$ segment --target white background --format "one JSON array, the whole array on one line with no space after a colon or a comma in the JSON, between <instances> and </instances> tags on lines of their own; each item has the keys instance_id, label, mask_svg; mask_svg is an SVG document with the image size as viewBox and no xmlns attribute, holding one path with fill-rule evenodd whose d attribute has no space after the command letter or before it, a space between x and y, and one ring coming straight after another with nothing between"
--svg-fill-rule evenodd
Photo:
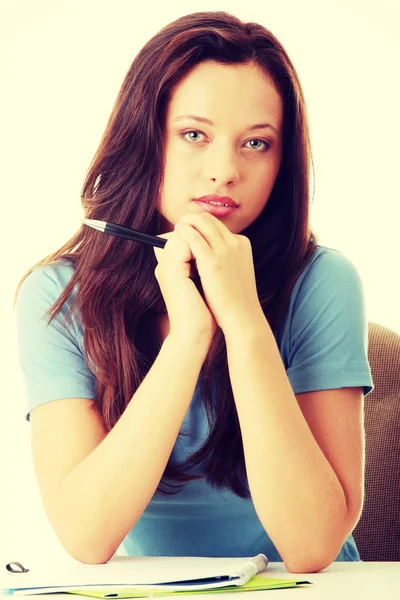
<instances>
[{"instance_id":1,"label":"white background","mask_svg":"<svg viewBox=\"0 0 400 600\"><path fill-rule=\"evenodd\" d=\"M0 2L1 111L1 230L2 281L0 298L2 338L0 424L0 560L28 560L40 551L53 556L62 551L42 509L31 466L28 423L24 421L25 393L16 357L15 327L12 300L18 281L34 263L63 244L75 232L82 217L80 193L84 178L98 145L125 74L138 51L160 28L182 15L203 10L226 10L246 21L258 21L272 31L284 45L299 74L308 106L314 157L316 190L310 221L322 244L341 250L353 261L363 279L368 318L400 333L399 270L399 198L400 120L399 115L400 3L396 0L340 0L335 1L305 0L200 1L142 2L123 0L21 0Z\"/></svg>"}]
</instances>

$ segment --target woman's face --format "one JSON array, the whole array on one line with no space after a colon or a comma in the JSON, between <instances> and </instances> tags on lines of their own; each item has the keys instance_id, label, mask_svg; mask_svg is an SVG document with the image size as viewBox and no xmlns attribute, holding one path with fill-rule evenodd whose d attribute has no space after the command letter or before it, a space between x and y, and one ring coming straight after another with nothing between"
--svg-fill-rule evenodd
<instances>
[{"instance_id":1,"label":"woman's face","mask_svg":"<svg viewBox=\"0 0 400 600\"><path fill-rule=\"evenodd\" d=\"M164 171L158 204L158 210L164 218L163 232L172 231L179 219L186 214L203 212L204 208L195 203L194 199L206 195L214 194L231 197L238 206L229 215L218 217L233 233L239 233L252 223L264 209L274 185L281 164L283 111L281 98L275 87L258 65L223 65L210 60L195 66L177 85L167 108L164 138ZM211 123L200 122L199 118L206 119Z\"/></svg>"}]
</instances>

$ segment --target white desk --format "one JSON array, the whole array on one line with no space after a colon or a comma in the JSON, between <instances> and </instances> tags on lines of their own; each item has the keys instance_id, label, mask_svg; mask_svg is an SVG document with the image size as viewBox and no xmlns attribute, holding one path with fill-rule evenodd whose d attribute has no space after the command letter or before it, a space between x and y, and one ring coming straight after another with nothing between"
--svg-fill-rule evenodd
<instances>
[{"instance_id":1,"label":"white desk","mask_svg":"<svg viewBox=\"0 0 400 600\"><path fill-rule=\"evenodd\" d=\"M269 563L265 575L269 577L286 578L299 578L310 581L314 585L295 588L250 592L215 594L215 598L219 600L270 600L274 598L298 600L316 599L323 600L357 599L368 600L400 600L400 562L334 562L327 568L319 573L305 574L298 574L288 573L283 563ZM82 599L89 600L88 597L76 595L45 594L47 595L32 595L19 598L42 600L60 600L60 598ZM210 594L197 594L191 597L198 600L210 600ZM6 597L10 600L10 596Z\"/></svg>"}]
</instances>

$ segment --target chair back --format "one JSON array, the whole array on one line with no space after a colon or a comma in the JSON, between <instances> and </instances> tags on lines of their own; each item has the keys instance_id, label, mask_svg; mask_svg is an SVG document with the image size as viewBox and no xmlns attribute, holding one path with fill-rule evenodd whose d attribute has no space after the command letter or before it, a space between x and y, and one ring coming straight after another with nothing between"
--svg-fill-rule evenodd
<instances>
[{"instance_id":1,"label":"chair back","mask_svg":"<svg viewBox=\"0 0 400 600\"><path fill-rule=\"evenodd\" d=\"M361 517L353 533L362 561L400 561L400 335L376 323L368 322L368 357L375 389L365 398L364 412L365 416L366 456L364 505Z\"/></svg>"}]
</instances>

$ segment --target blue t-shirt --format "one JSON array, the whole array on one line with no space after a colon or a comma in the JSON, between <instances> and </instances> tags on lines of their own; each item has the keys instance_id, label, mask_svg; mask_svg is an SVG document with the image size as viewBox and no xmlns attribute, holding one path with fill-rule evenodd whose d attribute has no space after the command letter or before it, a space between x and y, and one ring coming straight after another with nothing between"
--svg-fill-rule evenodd
<instances>
[{"instance_id":1,"label":"blue t-shirt","mask_svg":"<svg viewBox=\"0 0 400 600\"><path fill-rule=\"evenodd\" d=\"M317 250L296 282L287 311L275 338L294 393L346 387L363 387L365 396L374 389L367 353L368 345L368 325L362 283L355 266L339 251L318 244ZM202 478L186 483L182 490L174 495L155 494L144 512L123 542L123 549L128 555L211 556L236 557L253 555L262 552L272 561L283 561L259 520L251 498L243 499L226 489L218 490L212 487ZM60 324L76 293L75 289L60 313L48 327L43 315L56 300L70 279L74 267L69 261L61 260L33 271L22 284L16 305L18 354L27 392L27 418L34 407L57 399L78 397L94 399L95 378L83 357L83 329L76 311L73 323L66 332ZM203 382L201 373L181 430L188 435L179 436L172 451L173 461L181 461L198 449L207 437L208 427L203 401ZM354 540L350 534L335 561L360 561Z\"/></svg>"}]
</instances>

